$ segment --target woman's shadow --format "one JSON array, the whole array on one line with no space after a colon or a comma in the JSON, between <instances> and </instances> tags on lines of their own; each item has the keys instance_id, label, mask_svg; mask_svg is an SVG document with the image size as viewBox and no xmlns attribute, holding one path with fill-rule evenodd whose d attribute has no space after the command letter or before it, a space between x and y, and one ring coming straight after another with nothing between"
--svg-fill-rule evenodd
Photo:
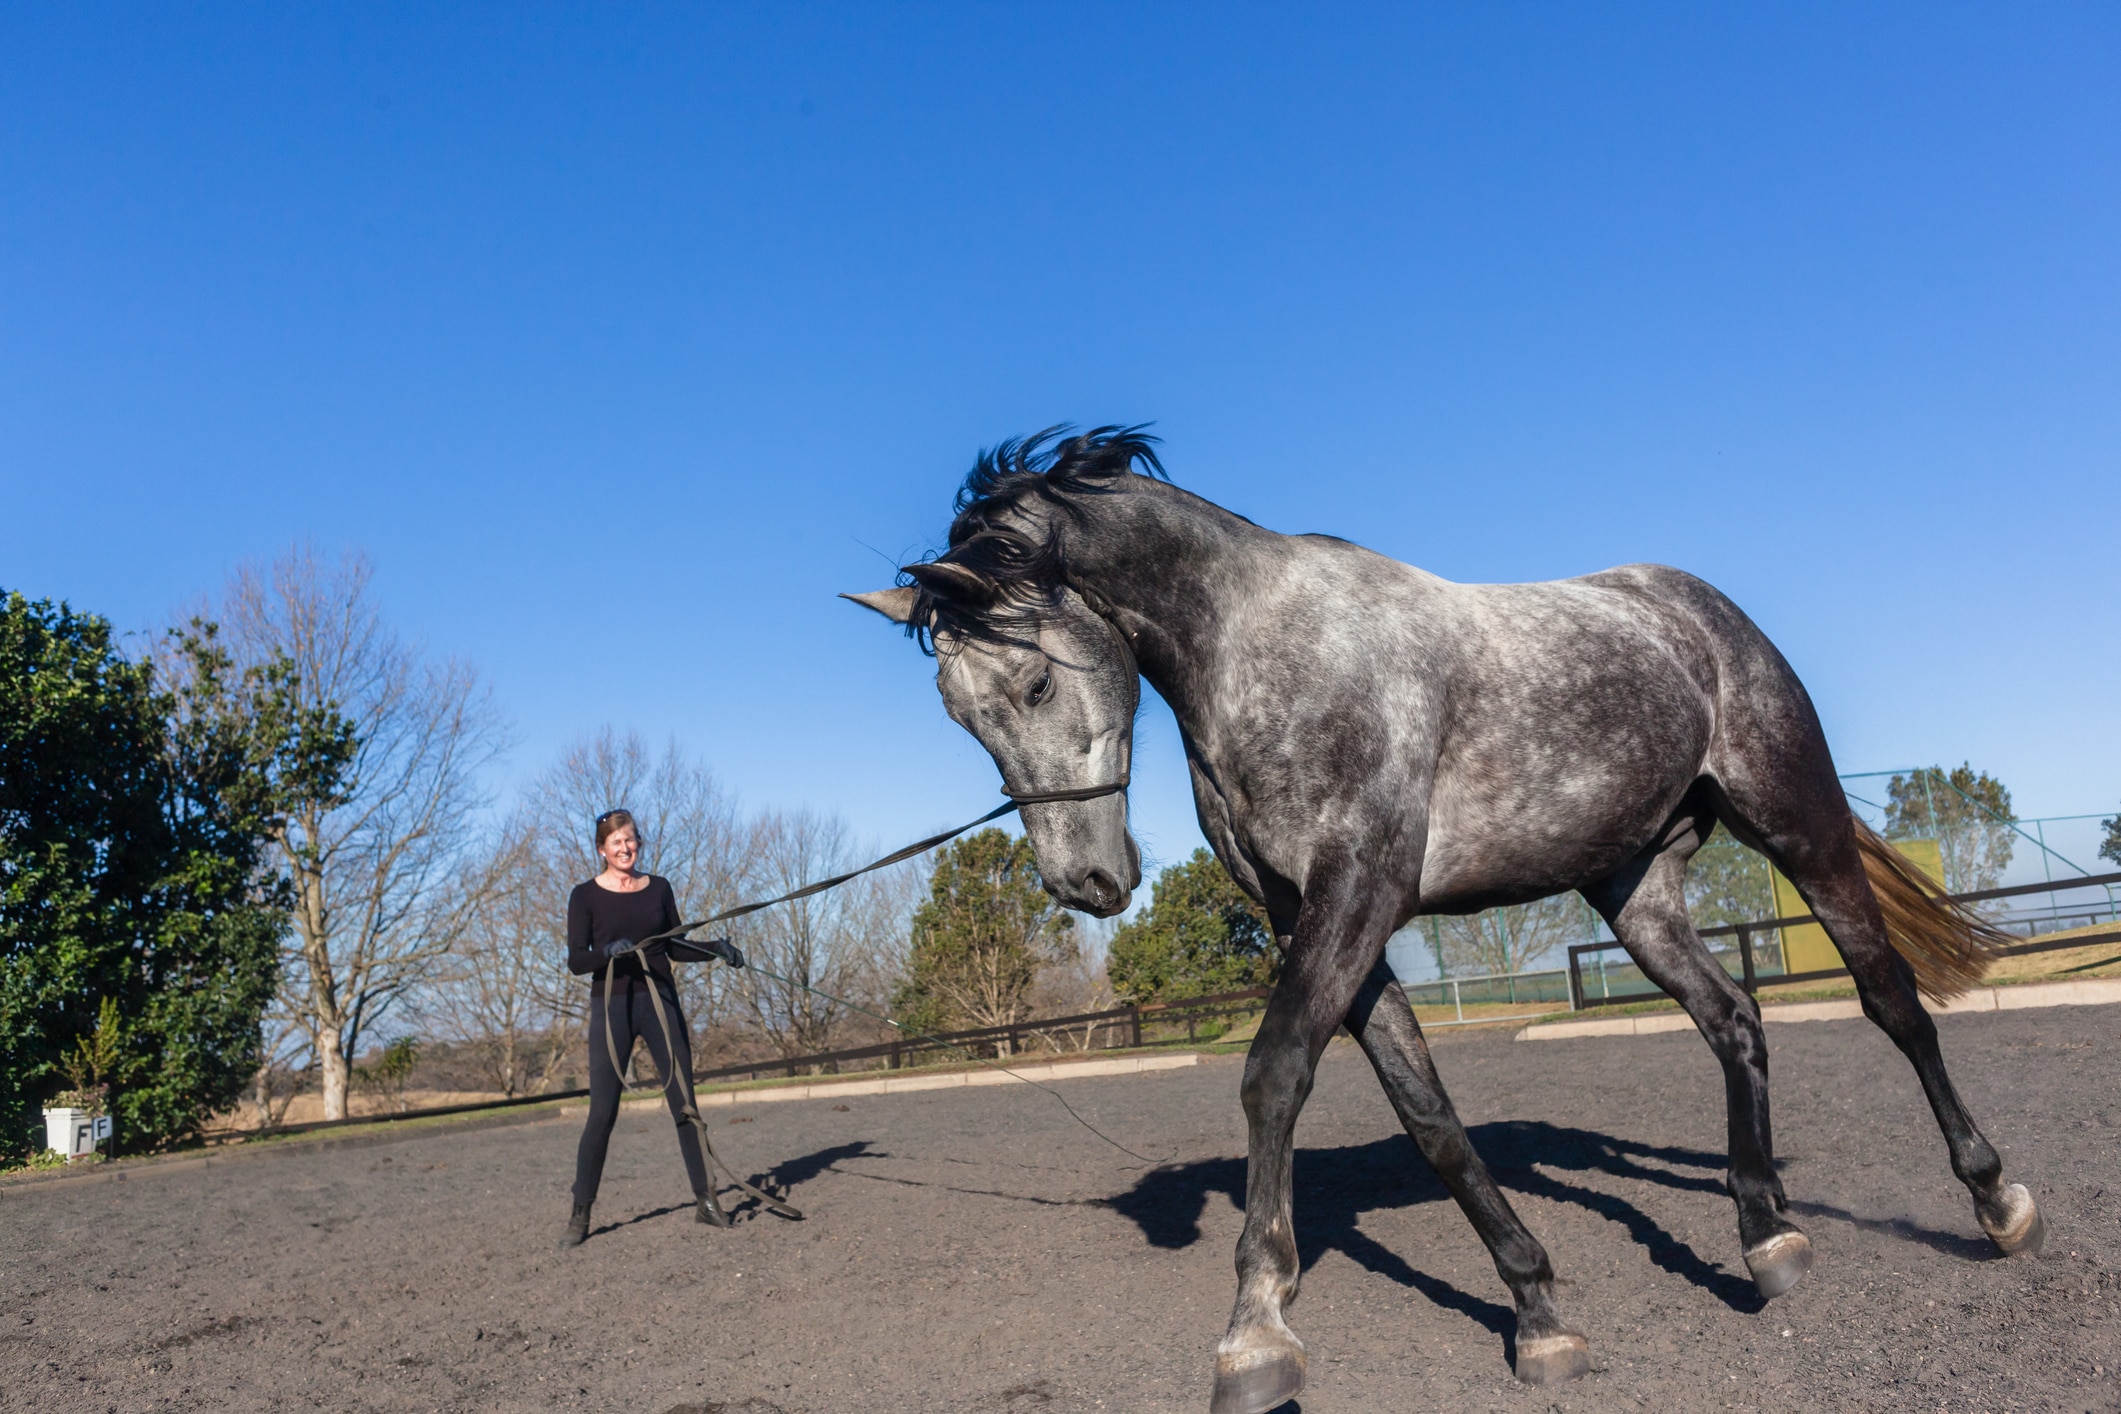
<instances>
[{"instance_id":1,"label":"woman's shadow","mask_svg":"<svg viewBox=\"0 0 2121 1414\"><path fill-rule=\"evenodd\" d=\"M826 1147L808 1154L784 1160L766 1172L753 1174L745 1181L781 1200L786 1200L795 1188L813 1179L839 1161L871 1155L873 1147L869 1140ZM695 1204L689 1202L658 1207L601 1225L591 1232L591 1237L612 1232L628 1226L694 1210ZM755 1198L742 1194L732 1203L726 1193L723 1201L725 1210L733 1221L754 1219L766 1211Z\"/></svg>"}]
</instances>

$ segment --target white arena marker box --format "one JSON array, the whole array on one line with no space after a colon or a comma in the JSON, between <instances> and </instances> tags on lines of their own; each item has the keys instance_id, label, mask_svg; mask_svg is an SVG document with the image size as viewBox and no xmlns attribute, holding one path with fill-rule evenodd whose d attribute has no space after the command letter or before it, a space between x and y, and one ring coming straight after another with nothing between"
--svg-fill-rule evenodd
<instances>
[{"instance_id":1,"label":"white arena marker box","mask_svg":"<svg viewBox=\"0 0 2121 1414\"><path fill-rule=\"evenodd\" d=\"M112 1119L108 1116L93 1116L87 1109L67 1107L47 1108L42 1111L46 1127L47 1147L51 1150L66 1155L69 1161L93 1153L98 1145L112 1136Z\"/></svg>"}]
</instances>

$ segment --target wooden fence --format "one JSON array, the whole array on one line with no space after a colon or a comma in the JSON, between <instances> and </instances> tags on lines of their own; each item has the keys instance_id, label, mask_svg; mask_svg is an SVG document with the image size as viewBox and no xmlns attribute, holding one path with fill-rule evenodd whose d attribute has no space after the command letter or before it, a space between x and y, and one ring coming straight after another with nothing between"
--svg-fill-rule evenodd
<instances>
[{"instance_id":1,"label":"wooden fence","mask_svg":"<svg viewBox=\"0 0 2121 1414\"><path fill-rule=\"evenodd\" d=\"M1734 936L1739 969L1736 978L1750 995L1762 986L1808 982L1849 976L1846 967L1791 974L1776 968L1762 969L1753 944L1756 936L1786 927L1818 922L1815 916L1806 914L1698 930L1704 940ZM1616 941L1571 946L1568 950L1568 976L1572 1011L1652 1000L1665 994L1652 981L1638 976L1630 981L1639 982L1639 989L1610 994L1610 979L1602 968L1598 977L1605 995L1588 996L1581 959L1586 956L1624 948ZM1952 901L1963 904L2121 884L2121 871L2072 879L1965 892L1948 896ZM2037 941L1996 951L1995 957L2012 957L2121 941L2121 928Z\"/></svg>"}]
</instances>

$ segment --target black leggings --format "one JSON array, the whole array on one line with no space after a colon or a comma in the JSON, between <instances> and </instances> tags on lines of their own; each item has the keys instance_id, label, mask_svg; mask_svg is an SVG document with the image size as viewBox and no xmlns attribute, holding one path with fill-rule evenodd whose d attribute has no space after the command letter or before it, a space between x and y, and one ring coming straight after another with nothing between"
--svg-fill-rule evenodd
<instances>
[{"instance_id":1,"label":"black leggings","mask_svg":"<svg viewBox=\"0 0 2121 1414\"><path fill-rule=\"evenodd\" d=\"M684 1098L691 1093L689 1032L673 991L664 987L662 998L676 1052L674 1071L646 978L612 977L612 995L592 995L588 1040L591 1104L578 1151L574 1201L584 1206L595 1202L611 1133L618 1114L623 1087L621 1075L613 1069L604 1029L609 1020L621 1065L631 1056L636 1036L646 1041L658 1074L667 1080L674 1074L680 1078L666 1089L666 1098L678 1130L679 1146L695 1198L709 1193L709 1179L698 1133L682 1115Z\"/></svg>"}]
</instances>

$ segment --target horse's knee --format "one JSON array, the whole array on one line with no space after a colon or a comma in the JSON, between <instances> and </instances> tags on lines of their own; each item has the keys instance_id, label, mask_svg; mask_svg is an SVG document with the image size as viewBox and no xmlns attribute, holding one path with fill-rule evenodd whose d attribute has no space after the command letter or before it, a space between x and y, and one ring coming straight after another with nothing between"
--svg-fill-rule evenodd
<instances>
[{"instance_id":1,"label":"horse's knee","mask_svg":"<svg viewBox=\"0 0 2121 1414\"><path fill-rule=\"evenodd\" d=\"M1416 1117L1408 1123L1425 1158L1439 1173L1450 1174L1463 1171L1475 1156L1469 1139L1458 1124L1438 1122L1434 1117Z\"/></svg>"},{"instance_id":2,"label":"horse's knee","mask_svg":"<svg viewBox=\"0 0 2121 1414\"><path fill-rule=\"evenodd\" d=\"M1308 1056L1300 1047L1276 1047L1263 1050L1257 1047L1248 1057L1241 1088L1241 1102L1248 1119L1256 1124L1276 1119L1288 1108L1301 1105L1310 1088L1312 1071Z\"/></svg>"},{"instance_id":3,"label":"horse's knee","mask_svg":"<svg viewBox=\"0 0 2121 1414\"><path fill-rule=\"evenodd\" d=\"M1717 1006L1707 1017L1697 1018L1705 1039L1718 1058L1728 1067L1738 1067L1750 1070L1765 1070L1767 1050L1764 1026L1756 1008L1748 1001L1721 997Z\"/></svg>"}]
</instances>

